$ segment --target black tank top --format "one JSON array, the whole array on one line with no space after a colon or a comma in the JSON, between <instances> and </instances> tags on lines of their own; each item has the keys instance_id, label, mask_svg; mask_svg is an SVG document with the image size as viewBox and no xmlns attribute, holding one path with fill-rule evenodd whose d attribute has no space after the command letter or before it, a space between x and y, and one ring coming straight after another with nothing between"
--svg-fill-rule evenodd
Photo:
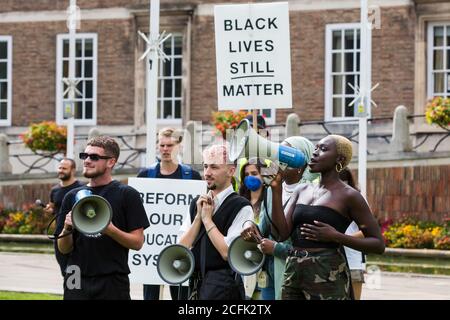
<instances>
[{"instance_id":1,"label":"black tank top","mask_svg":"<svg viewBox=\"0 0 450 320\"><path fill-rule=\"evenodd\" d=\"M338 248L339 244L335 242L321 242L304 239L299 228L305 224L315 225L314 220L328 224L334 227L338 232L345 233L346 230L351 222L348 218L344 216L335 210L329 207L317 205L311 205L297 204L292 218L294 227L291 235L293 244L294 247L307 248Z\"/></svg>"}]
</instances>

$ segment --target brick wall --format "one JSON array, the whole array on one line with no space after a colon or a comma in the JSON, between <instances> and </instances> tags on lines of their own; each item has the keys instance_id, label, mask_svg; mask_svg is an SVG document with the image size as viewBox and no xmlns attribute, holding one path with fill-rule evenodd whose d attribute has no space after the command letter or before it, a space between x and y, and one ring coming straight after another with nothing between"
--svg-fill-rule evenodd
<instances>
[{"instance_id":1,"label":"brick wall","mask_svg":"<svg viewBox=\"0 0 450 320\"><path fill-rule=\"evenodd\" d=\"M71 1L69 0L1 0L0 12L23 11L52 10L65 10ZM149 0L77 0L77 5L82 9L102 8L125 7L133 8L134 7L149 7ZM176 5L182 4L193 5L207 3L226 3L226 0L160 0L161 8L167 5L175 4ZM233 3L263 2L260 0L234 0ZM271 0L265 2L272 2Z\"/></svg>"},{"instance_id":2,"label":"brick wall","mask_svg":"<svg viewBox=\"0 0 450 320\"><path fill-rule=\"evenodd\" d=\"M406 216L421 219L441 222L450 217L450 192L448 187L450 183L450 165L441 166L426 166L367 169L367 191L369 204L376 217L383 219L391 218L398 219ZM47 203L50 190L53 184L43 184L35 183L19 185L0 186L0 206L20 208L22 204L33 203L37 198ZM126 178L122 177L119 181L126 183ZM357 172L353 171L355 177L357 180Z\"/></svg>"},{"instance_id":3,"label":"brick wall","mask_svg":"<svg viewBox=\"0 0 450 320\"><path fill-rule=\"evenodd\" d=\"M293 111L298 113L302 120L324 120L325 70L325 32L327 24L359 22L360 16L359 10L334 10L330 11L302 12L298 11L290 11L292 89L294 110L288 109L281 109L277 111L277 123L283 123L287 115ZM382 8L381 15L381 29L373 30L372 57L372 81L373 85L379 82L380 86L374 92L372 98L380 107L373 109L373 117L390 116L397 105L404 104L413 113L414 59L414 13L410 7L398 7L394 8ZM191 117L196 120L209 121L211 111L217 110L216 83L216 73L213 17L197 16L193 22L192 34L191 87Z\"/></svg>"},{"instance_id":4,"label":"brick wall","mask_svg":"<svg viewBox=\"0 0 450 320\"><path fill-rule=\"evenodd\" d=\"M64 22L10 24L2 25L1 33L13 36L14 63L13 68L13 125L27 125L31 122L55 118L55 84L56 34L67 30ZM290 16L293 110L278 110L277 122L281 124L292 111L298 113L303 120L324 120L325 62L325 30L327 24L359 22L359 10L329 10L325 11L291 11ZM373 116L390 116L397 105L404 104L413 112L414 62L414 37L415 15L413 6L403 7L381 8L381 29L373 31L373 61L372 84L381 83L372 96L380 108L373 108ZM81 32L97 32L99 41L98 78L98 124L124 125L133 123L134 93L134 66L136 62L134 51L137 36L134 20L83 21ZM194 16L192 23L190 93L191 119L210 122L211 112L217 110L216 65L215 59L214 16ZM63 10L69 1L27 1L2 1L0 12L19 10ZM148 0L78 0L78 5L83 8L127 7L148 4ZM221 1L191 0L185 4L216 3ZM161 5L180 2L168 0Z\"/></svg>"},{"instance_id":5,"label":"brick wall","mask_svg":"<svg viewBox=\"0 0 450 320\"><path fill-rule=\"evenodd\" d=\"M384 219L391 218L395 220L404 217L415 217L422 220L441 221L450 218L450 192L448 186L450 183L450 165L444 165L442 166L427 166L407 167L385 168L376 168L368 169L367 174L367 192L369 205L374 213L378 218ZM354 172L356 179L358 172Z\"/></svg>"},{"instance_id":6,"label":"brick wall","mask_svg":"<svg viewBox=\"0 0 450 320\"><path fill-rule=\"evenodd\" d=\"M13 126L26 126L33 122L55 119L56 115L55 107L56 93L55 83L56 71L56 50L57 34L67 33L65 22L47 22L43 23L26 23L2 25L1 33L13 36L13 97L12 116ZM134 48L136 39L134 25L131 20L117 20L111 21L105 20L100 23L91 21L83 22L80 32L90 32L97 33L98 39L97 121L99 125L107 124L120 125L133 124L134 108Z\"/></svg>"},{"instance_id":7,"label":"brick wall","mask_svg":"<svg viewBox=\"0 0 450 320\"><path fill-rule=\"evenodd\" d=\"M49 200L49 194L51 189L53 185L55 185L57 180L55 178L55 183L51 184L47 183L44 184L40 183L27 184L15 185L4 185L0 186L0 207L10 208L15 209L21 209L23 205L29 205L34 203L37 199L41 199L43 203L47 203Z\"/></svg>"}]
</instances>

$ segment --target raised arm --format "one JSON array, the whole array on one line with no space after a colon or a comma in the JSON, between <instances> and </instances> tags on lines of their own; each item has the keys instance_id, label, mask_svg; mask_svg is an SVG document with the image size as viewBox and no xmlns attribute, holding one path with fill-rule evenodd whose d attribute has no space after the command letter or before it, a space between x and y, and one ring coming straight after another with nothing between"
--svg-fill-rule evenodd
<instances>
[{"instance_id":1,"label":"raised arm","mask_svg":"<svg viewBox=\"0 0 450 320\"><path fill-rule=\"evenodd\" d=\"M196 205L197 209L197 212L194 219L190 225L191 226L186 226L185 231L184 229L182 234L178 243L183 245L190 249L198 234L200 230L200 228L202 224L201 215L200 215L204 201L206 201L206 196L200 196L197 200L196 202L192 202L191 205L192 206ZM191 207L190 210L192 209Z\"/></svg>"},{"instance_id":2,"label":"raised arm","mask_svg":"<svg viewBox=\"0 0 450 320\"><path fill-rule=\"evenodd\" d=\"M281 174L278 174L276 178L272 181L271 185L272 189L272 220L279 232L277 241L283 241L289 238L293 228L292 217L299 194L299 188L297 188L293 195L292 195L286 208L286 214L283 208L282 199L282 189Z\"/></svg>"}]
</instances>

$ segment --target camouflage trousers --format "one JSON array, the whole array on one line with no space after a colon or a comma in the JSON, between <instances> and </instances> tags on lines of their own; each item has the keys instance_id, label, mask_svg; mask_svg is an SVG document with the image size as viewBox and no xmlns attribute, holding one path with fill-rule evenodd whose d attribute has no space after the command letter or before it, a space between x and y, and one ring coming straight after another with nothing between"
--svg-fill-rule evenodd
<instances>
[{"instance_id":1,"label":"camouflage trousers","mask_svg":"<svg viewBox=\"0 0 450 320\"><path fill-rule=\"evenodd\" d=\"M294 253L287 257L282 289L282 300L331 300L351 299L350 292L350 272L347 266L345 256L337 249L325 249L324 251L316 252L309 252L305 255L303 250L301 255Z\"/></svg>"}]
</instances>

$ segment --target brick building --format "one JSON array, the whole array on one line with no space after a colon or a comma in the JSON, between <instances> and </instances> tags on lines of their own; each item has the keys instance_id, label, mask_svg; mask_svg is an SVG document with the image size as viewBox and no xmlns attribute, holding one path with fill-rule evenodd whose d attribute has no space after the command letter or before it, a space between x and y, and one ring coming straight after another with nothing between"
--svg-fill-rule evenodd
<instances>
[{"instance_id":1,"label":"brick building","mask_svg":"<svg viewBox=\"0 0 450 320\"><path fill-rule=\"evenodd\" d=\"M85 95L77 98L75 113L77 134L86 134L94 125L104 132L128 134L145 133L145 63L137 61L146 48L137 31L147 32L149 23L148 0L78 0L77 4L81 10L81 28L77 30L76 61L76 77L81 80L78 87ZM55 120L61 124L65 123L63 115L64 86L61 78L68 77L68 30L66 25L68 0L2 0L0 4L0 132L13 137L24 130L32 121ZM372 109L372 117L392 117L394 109L399 105L406 106L410 114L423 114L427 98L439 95L450 96L450 2L446 0L369 0L377 24L372 31L372 84L381 84L371 95L379 107ZM290 11L290 24L293 109L265 110L269 124L282 124L290 112L296 112L303 121L352 120L354 110L346 105L355 97L347 82L354 83L358 80L360 0L288 0ZM181 126L189 120L198 120L206 124L210 122L212 112L217 110L215 47L214 40L214 5L228 2L216 0L161 0L160 30L173 34L164 44L164 50L172 59L160 65L158 109L158 126L170 125ZM441 174L444 183L439 193L439 212L450 211L447 188L449 159L447 154L438 161L430 160L425 165L443 165L445 174ZM416 118L411 125L412 131L417 134L440 130L425 123L423 118ZM393 164L374 165L373 168L405 166ZM400 202L388 201L392 208L400 206ZM232 3L247 3L250 1L236 0ZM410 166L422 166L417 161ZM376 189L368 183L369 191ZM418 205L410 212L420 210Z\"/></svg>"},{"instance_id":2,"label":"brick building","mask_svg":"<svg viewBox=\"0 0 450 320\"><path fill-rule=\"evenodd\" d=\"M78 31L76 77L83 80L78 86L86 95L78 101L76 110L77 126L118 126L139 129L143 126L145 80L144 62L137 62L145 46L136 31L148 31L148 0L78 0L77 4L81 9L81 27ZM63 124L62 105L64 88L61 79L68 73L68 32L66 24L68 0L27 1L11 0L0 3L1 96L0 123L2 132L15 133L14 128L26 126L31 122L54 119ZM434 0L387 0L369 2L380 19L372 32L372 82L381 84L372 97L380 107L373 110L372 117L391 116L395 106L406 105L411 114L422 114L427 97L450 93L450 83L447 79L450 61L450 39L450 2ZM288 113L294 111L304 120L334 120L352 116L352 109L344 106L352 99L353 90L343 83L354 82L358 75L360 0L316 1L291 0L290 7L292 81L294 110L272 110L271 123L283 122ZM180 124L191 119L209 122L211 112L217 109L213 7L220 1L194 0L161 0L161 29L173 35L165 44L166 52L173 58L161 68L159 116L159 123Z\"/></svg>"}]
</instances>

